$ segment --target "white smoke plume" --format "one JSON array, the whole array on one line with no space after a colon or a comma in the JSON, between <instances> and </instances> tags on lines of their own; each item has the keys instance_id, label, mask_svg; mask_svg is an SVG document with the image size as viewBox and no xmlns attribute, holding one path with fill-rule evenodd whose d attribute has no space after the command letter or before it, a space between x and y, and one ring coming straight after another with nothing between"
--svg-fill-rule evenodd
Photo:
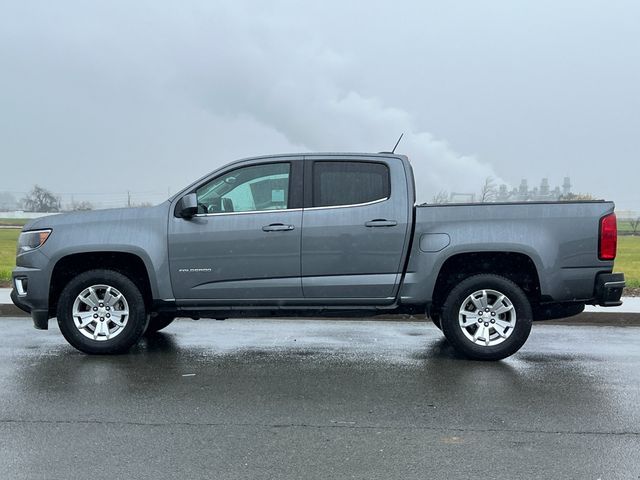
<instances>
[{"instance_id":1,"label":"white smoke plume","mask_svg":"<svg viewBox=\"0 0 640 480\"><path fill-rule=\"evenodd\" d=\"M434 194L443 190L472 193L479 190L487 177L493 177L498 183L502 181L491 167L471 155L461 155L442 140L418 126L408 111L384 105L379 99L362 95L353 89L358 73L348 57L300 34L293 25L275 27L268 18L256 17L249 28L237 30L232 19L221 20L215 32L199 31L209 45L222 45L221 49L213 49L196 63L198 67L185 77L189 80L181 86L186 91L195 92L194 103L204 102L210 112L230 116L247 116L280 132L289 142L300 150L317 151L357 151L368 152L391 149L401 132L405 134L397 152L409 155L415 170L419 201L430 201ZM194 63L192 58L183 66L188 70ZM225 17L227 11L215 14Z\"/></svg>"}]
</instances>

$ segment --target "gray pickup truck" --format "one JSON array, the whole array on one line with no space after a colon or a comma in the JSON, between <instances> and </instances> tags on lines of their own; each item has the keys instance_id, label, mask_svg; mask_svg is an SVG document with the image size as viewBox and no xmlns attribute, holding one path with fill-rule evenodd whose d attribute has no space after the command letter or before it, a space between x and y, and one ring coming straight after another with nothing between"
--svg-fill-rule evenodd
<instances>
[{"instance_id":1,"label":"gray pickup truck","mask_svg":"<svg viewBox=\"0 0 640 480\"><path fill-rule=\"evenodd\" d=\"M86 353L115 353L127 350L145 334L163 329L177 317L204 318L310 316L366 317L383 314L427 314L455 348L472 359L497 360L514 354L527 340L533 320L567 317L581 312L586 304L619 306L625 277L612 271L616 253L617 233L613 203L605 201L416 205L413 171L405 155L383 154L310 154L270 156L240 160L212 172L159 206L61 214L28 222L19 238L12 296L15 305L31 313L36 329L47 329L49 318L56 317L63 336L75 347Z\"/></svg>"}]
</instances>

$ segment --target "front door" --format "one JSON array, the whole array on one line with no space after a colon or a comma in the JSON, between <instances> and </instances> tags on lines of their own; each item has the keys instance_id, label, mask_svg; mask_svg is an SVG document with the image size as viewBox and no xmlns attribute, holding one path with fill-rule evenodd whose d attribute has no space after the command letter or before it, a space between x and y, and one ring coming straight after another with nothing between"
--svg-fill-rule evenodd
<instances>
[{"instance_id":1,"label":"front door","mask_svg":"<svg viewBox=\"0 0 640 480\"><path fill-rule=\"evenodd\" d=\"M300 299L302 295L300 272L300 251L302 216L301 208L302 160L287 158L287 161L272 161L268 163L251 162L243 166L232 168L210 179L194 189L198 200L198 214L188 220L171 216L169 222L169 256L172 286L178 302L218 305L249 305L255 301L280 303L290 299Z\"/></svg>"}]
</instances>

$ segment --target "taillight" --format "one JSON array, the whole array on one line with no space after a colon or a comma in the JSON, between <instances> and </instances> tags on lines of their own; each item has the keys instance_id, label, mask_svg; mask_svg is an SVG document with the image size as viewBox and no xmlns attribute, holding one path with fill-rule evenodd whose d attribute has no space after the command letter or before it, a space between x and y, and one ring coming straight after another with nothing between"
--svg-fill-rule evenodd
<instances>
[{"instance_id":1,"label":"taillight","mask_svg":"<svg viewBox=\"0 0 640 480\"><path fill-rule=\"evenodd\" d=\"M600 219L599 252L599 260L614 260L616 256L617 242L617 221L615 213L608 214Z\"/></svg>"}]
</instances>

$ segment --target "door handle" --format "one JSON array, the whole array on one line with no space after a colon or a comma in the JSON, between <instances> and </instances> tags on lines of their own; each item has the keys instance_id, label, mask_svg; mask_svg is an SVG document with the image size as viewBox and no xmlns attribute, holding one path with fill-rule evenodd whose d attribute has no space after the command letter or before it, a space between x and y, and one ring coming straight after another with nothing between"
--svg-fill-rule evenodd
<instances>
[{"instance_id":1,"label":"door handle","mask_svg":"<svg viewBox=\"0 0 640 480\"><path fill-rule=\"evenodd\" d=\"M376 219L369 221L365 222L365 226L368 227L392 227L397 225L397 221L392 220L380 219Z\"/></svg>"},{"instance_id":2,"label":"door handle","mask_svg":"<svg viewBox=\"0 0 640 480\"><path fill-rule=\"evenodd\" d=\"M295 229L294 225L287 225L280 223L275 223L273 224L267 225L262 227L262 230L266 232L285 231L290 231Z\"/></svg>"}]
</instances>

